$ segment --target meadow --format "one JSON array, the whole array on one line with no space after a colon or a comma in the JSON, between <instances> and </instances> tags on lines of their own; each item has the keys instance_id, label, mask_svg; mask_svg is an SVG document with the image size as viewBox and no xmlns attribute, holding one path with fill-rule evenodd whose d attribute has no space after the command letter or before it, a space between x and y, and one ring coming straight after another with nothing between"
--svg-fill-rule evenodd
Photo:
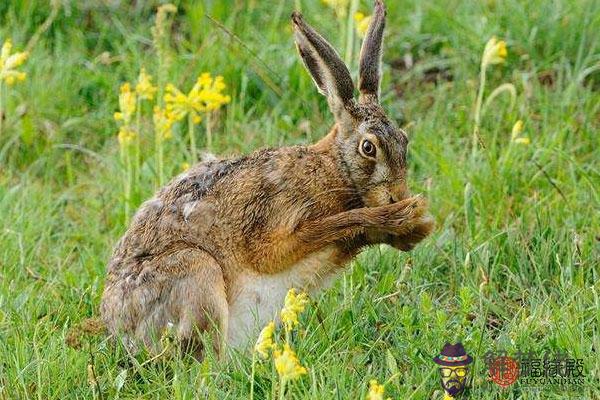
<instances>
[{"instance_id":1,"label":"meadow","mask_svg":"<svg viewBox=\"0 0 600 400\"><path fill-rule=\"evenodd\" d=\"M600 4L598 0L489 0L483 1L387 0L388 12L381 101L390 116L409 133L409 188L428 197L437 226L435 233L407 254L380 245L363 252L331 288L310 300L290 340L307 373L288 383L285 399L363 399L369 394L369 381L376 379L392 399L442 399L437 366L432 360L446 342L461 341L472 358L470 386L463 399L600 399ZM233 354L221 363L211 353L201 362L174 351L157 358L145 353L131 356L99 335L72 336L86 319L97 316L108 258L137 206L208 150L226 158L262 148L315 142L329 131L333 118L295 52L289 15L299 6L308 21L338 48L356 76L360 21L354 12L371 13L371 1L288 0L175 1L156 24L158 1L70 1L14 0L0 2L0 44L12 39L12 53L28 52L9 75L0 75L0 399L127 398L205 398L214 399L277 398L281 387L271 360L254 362L251 350ZM583 363L583 385L572 387L545 385L530 389L518 382L504 389L487 379L486 352L564 352ZM203 80L214 106L170 120L160 120L160 111L175 107L163 95L188 92L204 72L214 81ZM485 82L481 82L483 49L493 36L507 48L485 66ZM132 99L142 67L152 78L151 99Z\"/></svg>"}]
</instances>

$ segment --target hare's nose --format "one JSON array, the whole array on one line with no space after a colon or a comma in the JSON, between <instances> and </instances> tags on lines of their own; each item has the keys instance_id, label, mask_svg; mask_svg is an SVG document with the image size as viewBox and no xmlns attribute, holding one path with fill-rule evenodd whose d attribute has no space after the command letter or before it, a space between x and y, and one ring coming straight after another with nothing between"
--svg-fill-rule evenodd
<instances>
[{"instance_id":1,"label":"hare's nose","mask_svg":"<svg viewBox=\"0 0 600 400\"><path fill-rule=\"evenodd\" d=\"M391 187L390 190L390 199L392 203L395 203L400 201L406 198L408 194L408 191L405 183L403 182L398 184Z\"/></svg>"}]
</instances>

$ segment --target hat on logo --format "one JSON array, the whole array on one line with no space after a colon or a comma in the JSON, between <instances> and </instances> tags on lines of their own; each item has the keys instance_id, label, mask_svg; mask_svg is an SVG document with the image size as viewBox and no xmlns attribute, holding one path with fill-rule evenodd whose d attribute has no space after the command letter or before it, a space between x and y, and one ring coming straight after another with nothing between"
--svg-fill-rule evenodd
<instances>
[{"instance_id":1,"label":"hat on logo","mask_svg":"<svg viewBox=\"0 0 600 400\"><path fill-rule=\"evenodd\" d=\"M433 361L438 364L444 366L462 366L470 364L473 360L471 356L467 355L462 343L459 342L453 345L446 343L443 348L440 355L434 357Z\"/></svg>"}]
</instances>

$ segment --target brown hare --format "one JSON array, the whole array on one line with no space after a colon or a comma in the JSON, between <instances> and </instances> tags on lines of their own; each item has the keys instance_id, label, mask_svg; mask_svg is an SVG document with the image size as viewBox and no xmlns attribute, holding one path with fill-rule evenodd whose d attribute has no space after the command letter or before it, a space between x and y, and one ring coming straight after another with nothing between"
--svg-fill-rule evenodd
<instances>
[{"instance_id":1,"label":"brown hare","mask_svg":"<svg viewBox=\"0 0 600 400\"><path fill-rule=\"evenodd\" d=\"M360 53L358 99L354 100L354 86L349 71L332 46L295 12L291 17L298 51L320 93L326 97L336 122L327 135L315 144L262 150L237 158L199 163L176 178L140 207L128 230L118 243L110 261L101 307L101 315L111 334L128 339L129 343L142 342L151 348L166 327L171 325L182 342L193 345L192 352L200 351L198 334L209 331L218 352L224 342L237 348L248 342L264 323L276 316L288 289L295 287L312 292L326 286L363 247L384 242L406 252L431 232L434 221L427 215L425 200L419 196L410 197L406 185L407 136L387 118L378 102L379 96L382 43L386 12L382 0L376 0L374 13Z\"/></svg>"}]
</instances>

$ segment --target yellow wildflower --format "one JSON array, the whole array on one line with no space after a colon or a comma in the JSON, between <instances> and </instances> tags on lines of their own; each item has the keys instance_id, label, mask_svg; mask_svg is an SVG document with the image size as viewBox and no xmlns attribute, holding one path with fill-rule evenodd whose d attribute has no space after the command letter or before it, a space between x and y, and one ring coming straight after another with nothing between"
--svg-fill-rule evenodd
<instances>
[{"instance_id":1,"label":"yellow wildflower","mask_svg":"<svg viewBox=\"0 0 600 400\"><path fill-rule=\"evenodd\" d=\"M155 133L160 136L164 140L172 138L172 126L175 121L173 117L163 109L157 106L155 106L153 110L153 118Z\"/></svg>"},{"instance_id":2,"label":"yellow wildflower","mask_svg":"<svg viewBox=\"0 0 600 400\"><path fill-rule=\"evenodd\" d=\"M511 134L511 137L513 140L516 139L523 130L523 127L524 125L522 120L517 120L515 124L513 126Z\"/></svg>"},{"instance_id":3,"label":"yellow wildflower","mask_svg":"<svg viewBox=\"0 0 600 400\"><path fill-rule=\"evenodd\" d=\"M18 52L10 55L12 48L12 43L10 39L7 39L4 43L0 52L0 84L3 80L9 85L11 85L18 81L23 81L26 77L26 73L18 71L16 71L16 68L22 65L28 57L28 52Z\"/></svg>"},{"instance_id":4,"label":"yellow wildflower","mask_svg":"<svg viewBox=\"0 0 600 400\"><path fill-rule=\"evenodd\" d=\"M286 296L284 306L280 314L282 322L285 326L286 330L291 330L294 326L298 324L298 315L304 311L305 307L309 302L307 294L303 292L297 295L295 288L291 288L288 292Z\"/></svg>"},{"instance_id":5,"label":"yellow wildflower","mask_svg":"<svg viewBox=\"0 0 600 400\"><path fill-rule=\"evenodd\" d=\"M507 50L505 41L499 40L494 36L487 43L484 49L481 63L483 68L488 65L499 64L504 63L507 56Z\"/></svg>"},{"instance_id":6,"label":"yellow wildflower","mask_svg":"<svg viewBox=\"0 0 600 400\"><path fill-rule=\"evenodd\" d=\"M183 162L181 165L181 171L183 172L187 171L190 167L190 164L187 162Z\"/></svg>"},{"instance_id":7,"label":"yellow wildflower","mask_svg":"<svg viewBox=\"0 0 600 400\"><path fill-rule=\"evenodd\" d=\"M518 120L513 126L511 133L511 139L514 143L523 144L527 145L530 144L530 139L526 137L522 137L518 136L523 132L523 127L524 125L522 120Z\"/></svg>"},{"instance_id":8,"label":"yellow wildflower","mask_svg":"<svg viewBox=\"0 0 600 400\"><path fill-rule=\"evenodd\" d=\"M333 9L336 14L340 17L344 17L348 14L347 13L349 2L349 0L322 0L324 4L325 4L332 9Z\"/></svg>"},{"instance_id":9,"label":"yellow wildflower","mask_svg":"<svg viewBox=\"0 0 600 400\"><path fill-rule=\"evenodd\" d=\"M152 85L152 77L148 74L146 72L145 68L142 68L139 75L135 90L139 98L143 100L152 100L158 88Z\"/></svg>"},{"instance_id":10,"label":"yellow wildflower","mask_svg":"<svg viewBox=\"0 0 600 400\"><path fill-rule=\"evenodd\" d=\"M189 94L195 99L196 105L196 109L199 111L213 111L230 102L230 97L221 93L225 88L224 78L222 76L218 76L213 79L209 73L204 73L199 76L199 78Z\"/></svg>"},{"instance_id":11,"label":"yellow wildflower","mask_svg":"<svg viewBox=\"0 0 600 400\"><path fill-rule=\"evenodd\" d=\"M275 328L275 323L272 321L264 327L260 333L257 341L254 347L254 349L261 357L266 359L268 356L268 350L274 347L273 336Z\"/></svg>"},{"instance_id":12,"label":"yellow wildflower","mask_svg":"<svg viewBox=\"0 0 600 400\"><path fill-rule=\"evenodd\" d=\"M166 93L164 97L166 104L166 110L172 115L175 120L182 120L186 115L191 114L194 123L199 123L201 119L194 106L193 99L189 96L187 96L172 84L168 84L166 87Z\"/></svg>"},{"instance_id":13,"label":"yellow wildflower","mask_svg":"<svg viewBox=\"0 0 600 400\"><path fill-rule=\"evenodd\" d=\"M356 29L359 35L359 36L364 38L368 30L369 26L372 16L366 16L364 13L360 12L356 12L354 15L354 19L356 22Z\"/></svg>"},{"instance_id":14,"label":"yellow wildflower","mask_svg":"<svg viewBox=\"0 0 600 400\"><path fill-rule=\"evenodd\" d=\"M276 349L273 354L275 367L282 381L284 381L296 379L307 373L307 369L301 365L295 353L286 342L283 351Z\"/></svg>"},{"instance_id":15,"label":"yellow wildflower","mask_svg":"<svg viewBox=\"0 0 600 400\"><path fill-rule=\"evenodd\" d=\"M118 133L118 137L119 143L123 146L125 146L131 143L136 137L136 132L126 125L122 125L124 126L121 126Z\"/></svg>"},{"instance_id":16,"label":"yellow wildflower","mask_svg":"<svg viewBox=\"0 0 600 400\"><path fill-rule=\"evenodd\" d=\"M136 109L136 93L131 90L131 86L129 83L125 83L120 86L119 103L120 112L116 112L114 115L114 119L118 121L122 121L126 124L129 124Z\"/></svg>"},{"instance_id":17,"label":"yellow wildflower","mask_svg":"<svg viewBox=\"0 0 600 400\"><path fill-rule=\"evenodd\" d=\"M370 388L369 386L369 391L367 395L367 400L383 400L384 390L385 392L384 385L378 384L377 380L374 379L369 382Z\"/></svg>"},{"instance_id":18,"label":"yellow wildflower","mask_svg":"<svg viewBox=\"0 0 600 400\"><path fill-rule=\"evenodd\" d=\"M218 76L213 79L209 73L204 73L198 77L195 84L187 95L182 92L172 84L167 85L166 90L165 99L167 111L177 120L183 119L186 115L191 114L193 123L198 123L202 120L198 113L205 112L209 112L218 109L224 104L230 102L230 97L221 93L225 88L225 84L222 76Z\"/></svg>"}]
</instances>

